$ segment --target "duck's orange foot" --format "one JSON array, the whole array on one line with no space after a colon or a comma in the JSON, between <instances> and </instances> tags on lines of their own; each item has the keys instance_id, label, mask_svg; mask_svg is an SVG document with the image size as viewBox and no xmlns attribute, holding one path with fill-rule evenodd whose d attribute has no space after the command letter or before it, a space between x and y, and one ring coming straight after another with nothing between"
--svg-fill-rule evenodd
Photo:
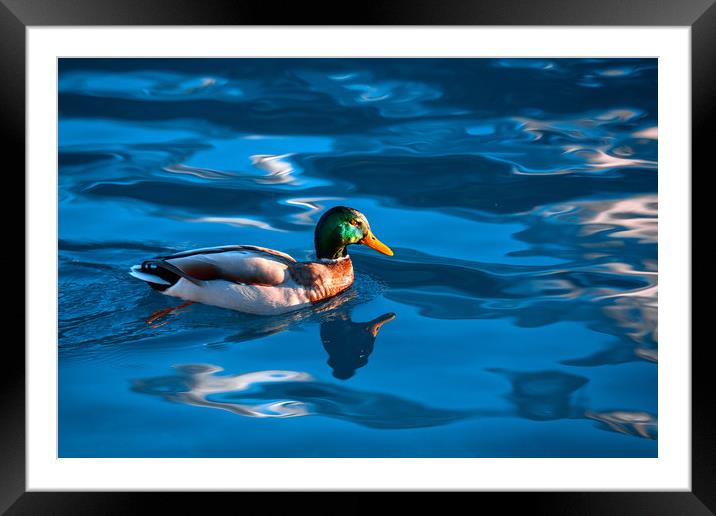
<instances>
[{"instance_id":1,"label":"duck's orange foot","mask_svg":"<svg viewBox=\"0 0 716 516\"><path fill-rule=\"evenodd\" d=\"M168 323L170 321L165 321L155 325L151 324L159 319L174 312L178 311L192 304L192 301L187 301L177 306L168 308L155 311L147 320L146 323L152 328L157 328L162 326Z\"/></svg>"}]
</instances>

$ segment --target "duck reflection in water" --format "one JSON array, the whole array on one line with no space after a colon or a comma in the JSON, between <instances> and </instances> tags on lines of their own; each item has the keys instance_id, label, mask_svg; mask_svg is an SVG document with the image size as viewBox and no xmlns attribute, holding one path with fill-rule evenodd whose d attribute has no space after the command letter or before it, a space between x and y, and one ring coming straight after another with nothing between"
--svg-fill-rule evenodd
<instances>
[{"instance_id":1,"label":"duck reflection in water","mask_svg":"<svg viewBox=\"0 0 716 516\"><path fill-rule=\"evenodd\" d=\"M220 342L208 344L214 349L221 348L227 344L259 339L286 331L304 322L318 321L320 325L320 339L329 357L327 363L332 368L334 378L345 380L352 378L358 369L365 366L374 348L375 341L382 327L396 318L396 314L391 311L366 322L356 322L352 320L353 301L357 298L355 292L348 292L331 299L310 310L300 310L277 316L250 316L240 315L239 331ZM146 322L154 328L163 326L167 321L157 324L153 324L170 314L175 316L189 304L185 303L177 307L156 311Z\"/></svg>"},{"instance_id":2,"label":"duck reflection in water","mask_svg":"<svg viewBox=\"0 0 716 516\"><path fill-rule=\"evenodd\" d=\"M318 315L320 327L320 339L328 356L327 364L331 367L334 377L341 380L348 380L356 374L356 370L367 365L369 357L373 352L376 339L382 327L396 318L396 314L391 311L366 322L356 322L352 320L352 310L350 306L342 306L334 310L320 312L311 316ZM253 319L251 323L243 324L240 333L235 334L228 338L222 343L212 345L212 347L219 347L229 342L239 342L261 338L285 331L307 318L299 313L288 317L283 316L279 318Z\"/></svg>"},{"instance_id":3,"label":"duck reflection in water","mask_svg":"<svg viewBox=\"0 0 716 516\"><path fill-rule=\"evenodd\" d=\"M396 314L389 312L367 322L356 322L352 321L349 309L332 313L323 318L320 324L320 335L324 348L329 355L328 364L333 369L333 376L339 379L344 380L351 378L357 370L367 364L368 358L373 351L375 341L382 326L396 318Z\"/></svg>"}]
</instances>

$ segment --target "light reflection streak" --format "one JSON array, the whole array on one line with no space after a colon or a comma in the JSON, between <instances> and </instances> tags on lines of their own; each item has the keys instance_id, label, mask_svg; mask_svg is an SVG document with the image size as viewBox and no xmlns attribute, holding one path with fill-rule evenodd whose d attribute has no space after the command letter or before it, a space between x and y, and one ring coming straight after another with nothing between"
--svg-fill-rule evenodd
<instances>
[{"instance_id":1,"label":"light reflection streak","mask_svg":"<svg viewBox=\"0 0 716 516\"><path fill-rule=\"evenodd\" d=\"M588 418L600 422L613 431L629 435L633 435L648 439L656 439L658 428L658 421L656 417L646 412L617 411L605 412L597 412L587 411L584 415Z\"/></svg>"},{"instance_id":2,"label":"light reflection streak","mask_svg":"<svg viewBox=\"0 0 716 516\"><path fill-rule=\"evenodd\" d=\"M624 290L604 286L593 290L593 300L601 306L602 313L622 328L623 335L635 343L632 352L634 357L652 362L658 362L658 352L656 348L658 341L658 273L656 260L642 259L639 264L618 260L626 251L620 250L609 251L609 246L601 245L606 252L602 254L585 253L585 259L598 262L593 268L607 271L616 278L636 277L644 281L644 286ZM596 243L606 244L611 243L626 245L656 245L658 241L658 200L656 194L646 194L624 199L576 202L569 206L554 207L544 212L545 217L564 220L573 225L575 216L581 228L579 234L585 239L582 244L585 249L592 250ZM578 359L570 362L579 363L587 360ZM609 355L605 355L605 359L610 360Z\"/></svg>"},{"instance_id":3,"label":"light reflection streak","mask_svg":"<svg viewBox=\"0 0 716 516\"><path fill-rule=\"evenodd\" d=\"M170 173L189 175L209 180L224 179L229 179L235 176L234 174L227 172L202 168L193 167L182 164L176 164L163 167L163 170Z\"/></svg>"},{"instance_id":4,"label":"light reflection streak","mask_svg":"<svg viewBox=\"0 0 716 516\"><path fill-rule=\"evenodd\" d=\"M295 178L291 175L294 171L292 164L285 160L292 154L285 154L281 155L254 155L250 156L251 163L254 167L267 173L265 177L257 181L273 184L286 184L295 182Z\"/></svg>"},{"instance_id":5,"label":"light reflection streak","mask_svg":"<svg viewBox=\"0 0 716 516\"><path fill-rule=\"evenodd\" d=\"M385 429L417 428L436 426L478 415L493 415L494 411L466 411L430 407L410 400L387 394L362 391L340 385L320 382L307 373L298 371L268 370L232 375L217 375L223 368L209 364L176 365L177 375L136 380L131 388L136 392L159 396L168 401L189 405L228 411L238 415L256 418L285 418L318 415L345 420L367 427Z\"/></svg>"},{"instance_id":6,"label":"light reflection streak","mask_svg":"<svg viewBox=\"0 0 716 516\"><path fill-rule=\"evenodd\" d=\"M340 197L313 197L311 198L296 198L286 199L284 202L289 205L296 206L307 209L306 211L292 215L294 222L301 225L313 225L316 223L315 216L323 211L325 207L325 204L318 204L323 201L336 201L344 199Z\"/></svg>"},{"instance_id":7,"label":"light reflection streak","mask_svg":"<svg viewBox=\"0 0 716 516\"><path fill-rule=\"evenodd\" d=\"M658 162L650 160L620 158L609 154L602 149L596 148L592 148L581 146L571 145L563 147L565 154L573 154L584 158L587 165L593 169L608 169L633 167L656 168Z\"/></svg>"},{"instance_id":8,"label":"light reflection streak","mask_svg":"<svg viewBox=\"0 0 716 516\"><path fill-rule=\"evenodd\" d=\"M585 201L577 204L581 212L581 224L583 228L583 234L587 235L603 230L605 226L614 230L609 235L610 239L619 238L635 239L638 243L651 244L657 243L658 237L658 214L657 210L658 200L656 194L649 194L611 201Z\"/></svg>"},{"instance_id":9,"label":"light reflection streak","mask_svg":"<svg viewBox=\"0 0 716 516\"><path fill-rule=\"evenodd\" d=\"M645 129L638 131L632 134L633 137L638 138L643 138L647 139L658 140L658 127L650 127Z\"/></svg>"},{"instance_id":10,"label":"light reflection streak","mask_svg":"<svg viewBox=\"0 0 716 516\"><path fill-rule=\"evenodd\" d=\"M301 402L289 400L272 401L267 403L250 404L246 403L227 403L211 401L207 398L214 394L230 392L240 392L249 390L258 384L264 384L274 382L307 382L312 380L311 376L306 373L293 371L277 370L260 371L235 375L215 376L224 369L215 365L179 365L175 367L187 385L188 390L181 392L165 392L164 396L166 400L191 405L226 410L241 415L260 418L280 418L302 416L309 414L309 408ZM149 387L144 381L137 381L134 386L139 392Z\"/></svg>"},{"instance_id":11,"label":"light reflection streak","mask_svg":"<svg viewBox=\"0 0 716 516\"><path fill-rule=\"evenodd\" d=\"M183 219L188 222L209 223L215 223L226 224L237 227L251 227L270 231L285 232L286 230L274 227L267 223L249 218L241 217L212 217L208 216L206 217L191 218Z\"/></svg>"}]
</instances>

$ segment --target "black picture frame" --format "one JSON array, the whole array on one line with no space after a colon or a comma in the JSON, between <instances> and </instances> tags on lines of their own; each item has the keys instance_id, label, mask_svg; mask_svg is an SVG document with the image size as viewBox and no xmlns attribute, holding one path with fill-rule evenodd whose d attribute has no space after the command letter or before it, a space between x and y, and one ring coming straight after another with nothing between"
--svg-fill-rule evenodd
<instances>
[{"instance_id":1,"label":"black picture frame","mask_svg":"<svg viewBox=\"0 0 716 516\"><path fill-rule=\"evenodd\" d=\"M716 6L713 0L541 0L441 0L382 1L374 4L337 2L330 5L302 2L278 4L251 0L0 0L0 55L1 85L0 126L6 165L10 156L15 158L11 174L19 181L15 188L25 189L18 170L25 170L25 29L30 26L135 25L562 25L691 26L692 62L692 163L704 163L711 141L716 94ZM708 343L704 340L692 346L692 488L691 492L474 493L455 496L478 496L480 502L497 502L503 512L525 506L534 514L600 514L699 515L716 513L716 440L711 365L707 359ZM173 505L187 512L194 505L207 509L209 501L188 500L187 494L125 493L25 492L25 353L17 339L5 338L3 353L5 366L0 385L1 422L0 429L0 510L12 514L126 514L140 512L160 497L164 513ZM17 221L19 209L4 202L6 223L13 220L16 234L6 234L6 251L11 245L13 254L3 262L15 272L5 275L6 281L18 280L25 235ZM260 507L270 495L272 512L291 510L306 504L303 492L278 497L268 493L202 494L198 497L242 497L242 505L256 502ZM320 508L343 513L365 512L376 507L373 493L348 493L335 500L333 495L322 495ZM412 502L423 507L425 498L420 492L410 495ZM12 302L24 319L25 303L15 298ZM14 315L12 326L16 326L20 314ZM684 171L684 180L689 180L689 171ZM12 188L6 184L6 196Z\"/></svg>"}]
</instances>

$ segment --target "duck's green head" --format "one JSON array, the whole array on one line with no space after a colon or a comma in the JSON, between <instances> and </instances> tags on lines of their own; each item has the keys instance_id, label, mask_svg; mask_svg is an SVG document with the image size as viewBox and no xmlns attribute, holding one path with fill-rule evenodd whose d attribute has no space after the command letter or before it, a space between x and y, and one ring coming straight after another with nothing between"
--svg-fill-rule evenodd
<instances>
[{"instance_id":1,"label":"duck's green head","mask_svg":"<svg viewBox=\"0 0 716 516\"><path fill-rule=\"evenodd\" d=\"M315 231L315 244L318 259L336 259L346 255L346 246L353 244L363 244L389 256L393 256L392 250L375 237L366 218L361 212L349 207L338 206L326 211L317 223Z\"/></svg>"}]
</instances>

